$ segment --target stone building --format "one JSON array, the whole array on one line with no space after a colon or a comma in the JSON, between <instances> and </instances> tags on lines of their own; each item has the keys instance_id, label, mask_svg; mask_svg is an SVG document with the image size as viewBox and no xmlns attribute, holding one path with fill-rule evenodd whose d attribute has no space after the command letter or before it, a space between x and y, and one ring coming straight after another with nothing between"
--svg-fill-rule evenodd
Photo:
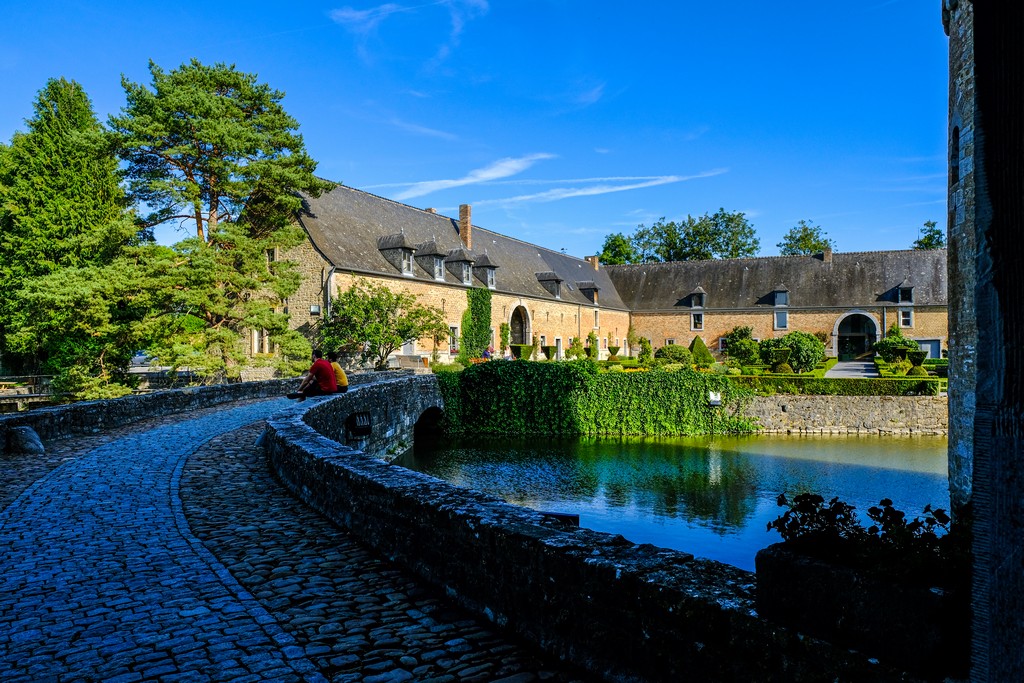
<instances>
[{"instance_id":1,"label":"stone building","mask_svg":"<svg viewBox=\"0 0 1024 683\"><path fill-rule=\"evenodd\" d=\"M309 242L281 256L298 261L304 281L299 291L288 300L288 312L296 328L308 330L330 312L330 299L362 277L418 295L420 302L442 310L451 331L449 341L437 350L443 360L457 352L462 316L468 306L467 289L484 286L492 290L492 343L498 349L500 323L509 323L512 343L532 343L535 334L541 346L553 346L561 358L574 336L585 340L592 330L597 334L603 355L609 345L622 345L629 326L629 312L597 258L581 259L488 231L472 224L470 205L462 205L458 221L428 209L422 210L343 186L309 201L299 221L309 236ZM409 343L402 351L403 356L430 355L434 351L432 339Z\"/></svg>"},{"instance_id":2,"label":"stone building","mask_svg":"<svg viewBox=\"0 0 1024 683\"><path fill-rule=\"evenodd\" d=\"M794 330L824 334L828 354L850 359L869 353L872 346L894 323L933 357L939 357L946 343L946 250L847 253L826 252L811 256L792 256L615 266L606 268L622 299L632 312L632 322L638 334L651 340L654 347L670 343L688 344L697 335L712 349L722 350L723 337L736 326L752 326L754 339L780 337Z\"/></svg>"},{"instance_id":3,"label":"stone building","mask_svg":"<svg viewBox=\"0 0 1024 683\"><path fill-rule=\"evenodd\" d=\"M624 347L630 325L655 348L672 343L688 345L698 335L712 350L721 349L721 338L737 325L751 326L757 339L783 336L793 330L824 333L829 354L849 358L868 353L872 344L894 323L936 358L946 347L946 250L833 254L615 266L603 266L595 256L580 259L473 226L470 205L462 205L458 220L342 186L309 201L299 220L310 241L280 257L298 260L303 277L303 287L287 302L293 325L308 332L330 312L330 299L362 277L408 291L443 312L451 331L450 339L436 351L445 360L457 351L462 316L468 305L466 289L485 286L493 290L491 330L496 349L500 324L510 324L513 343L531 343L534 335L562 357L572 338L597 333L601 357L608 356L608 345ZM434 351L432 339L408 343L401 356L431 355Z\"/></svg>"}]
</instances>

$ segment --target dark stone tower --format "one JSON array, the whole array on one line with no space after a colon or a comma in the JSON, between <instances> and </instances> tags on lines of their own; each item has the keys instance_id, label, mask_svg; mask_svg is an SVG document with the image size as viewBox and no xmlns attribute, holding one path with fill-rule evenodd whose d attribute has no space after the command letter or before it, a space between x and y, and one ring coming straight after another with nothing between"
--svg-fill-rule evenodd
<instances>
[{"instance_id":1,"label":"dark stone tower","mask_svg":"<svg viewBox=\"0 0 1024 683\"><path fill-rule=\"evenodd\" d=\"M976 371L975 360L977 333L974 289L975 279L975 191L974 136L975 97L973 4L965 1L944 0L942 16L944 27L949 38L949 135L948 222L948 294L950 378L949 383L949 476L952 510L960 516L971 497L972 483Z\"/></svg>"}]
</instances>

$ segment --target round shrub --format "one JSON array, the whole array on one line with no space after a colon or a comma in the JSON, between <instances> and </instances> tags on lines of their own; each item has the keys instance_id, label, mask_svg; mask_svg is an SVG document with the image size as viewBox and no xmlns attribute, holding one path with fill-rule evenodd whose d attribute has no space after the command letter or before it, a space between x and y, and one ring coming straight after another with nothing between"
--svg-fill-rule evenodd
<instances>
[{"instance_id":1,"label":"round shrub","mask_svg":"<svg viewBox=\"0 0 1024 683\"><path fill-rule=\"evenodd\" d=\"M815 335L798 331L793 331L784 336L782 340L791 353L787 362L798 372L808 372L812 370L824 359L825 353L824 345Z\"/></svg>"},{"instance_id":2,"label":"round shrub","mask_svg":"<svg viewBox=\"0 0 1024 683\"><path fill-rule=\"evenodd\" d=\"M619 373L624 372L624 367L619 364L615 364L607 366L607 372L612 373Z\"/></svg>"},{"instance_id":3,"label":"round shrub","mask_svg":"<svg viewBox=\"0 0 1024 683\"><path fill-rule=\"evenodd\" d=\"M658 348L654 355L656 359L666 359L671 362L683 365L691 365L694 361L691 353L686 347L676 344L670 344Z\"/></svg>"},{"instance_id":4,"label":"round shrub","mask_svg":"<svg viewBox=\"0 0 1024 683\"><path fill-rule=\"evenodd\" d=\"M773 372L779 374L794 374L794 370L790 364L786 362L782 362L773 367Z\"/></svg>"},{"instance_id":5,"label":"round shrub","mask_svg":"<svg viewBox=\"0 0 1024 683\"><path fill-rule=\"evenodd\" d=\"M929 375L926 369L920 365L916 365L911 367L906 373L906 377L928 377Z\"/></svg>"},{"instance_id":6,"label":"round shrub","mask_svg":"<svg viewBox=\"0 0 1024 683\"><path fill-rule=\"evenodd\" d=\"M758 362L760 357L758 342L750 338L741 338L728 341L727 353L731 360L737 361L742 365L749 365Z\"/></svg>"}]
</instances>

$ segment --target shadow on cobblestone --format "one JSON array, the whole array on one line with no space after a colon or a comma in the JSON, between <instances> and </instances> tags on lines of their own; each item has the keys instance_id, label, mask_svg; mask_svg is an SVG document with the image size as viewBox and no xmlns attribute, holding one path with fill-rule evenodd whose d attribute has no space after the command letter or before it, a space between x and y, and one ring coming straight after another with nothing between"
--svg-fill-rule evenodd
<instances>
[{"instance_id":1,"label":"shadow on cobblestone","mask_svg":"<svg viewBox=\"0 0 1024 683\"><path fill-rule=\"evenodd\" d=\"M596 679L536 653L532 648L495 631L492 626L451 605L388 562L375 556L351 537L290 496L272 479L262 455L252 446L262 430L260 423L217 437L190 456L183 473L180 490L188 523L195 535L303 648L306 655L330 681L375 683L407 681L527 683L531 681L588 681Z\"/></svg>"}]
</instances>

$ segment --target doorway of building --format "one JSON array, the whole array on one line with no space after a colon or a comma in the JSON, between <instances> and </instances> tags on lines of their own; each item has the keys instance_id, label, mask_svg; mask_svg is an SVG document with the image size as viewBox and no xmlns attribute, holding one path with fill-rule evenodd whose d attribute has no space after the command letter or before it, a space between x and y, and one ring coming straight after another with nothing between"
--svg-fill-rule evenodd
<instances>
[{"instance_id":1,"label":"doorway of building","mask_svg":"<svg viewBox=\"0 0 1024 683\"><path fill-rule=\"evenodd\" d=\"M520 305L513 310L510 322L510 344L528 344L532 343L530 336L529 318L525 308Z\"/></svg>"},{"instance_id":2,"label":"doorway of building","mask_svg":"<svg viewBox=\"0 0 1024 683\"><path fill-rule=\"evenodd\" d=\"M840 361L848 361L860 358L870 359L872 346L877 339L877 328L875 322L865 314L851 314L841 321L838 328L838 347L837 352Z\"/></svg>"}]
</instances>

